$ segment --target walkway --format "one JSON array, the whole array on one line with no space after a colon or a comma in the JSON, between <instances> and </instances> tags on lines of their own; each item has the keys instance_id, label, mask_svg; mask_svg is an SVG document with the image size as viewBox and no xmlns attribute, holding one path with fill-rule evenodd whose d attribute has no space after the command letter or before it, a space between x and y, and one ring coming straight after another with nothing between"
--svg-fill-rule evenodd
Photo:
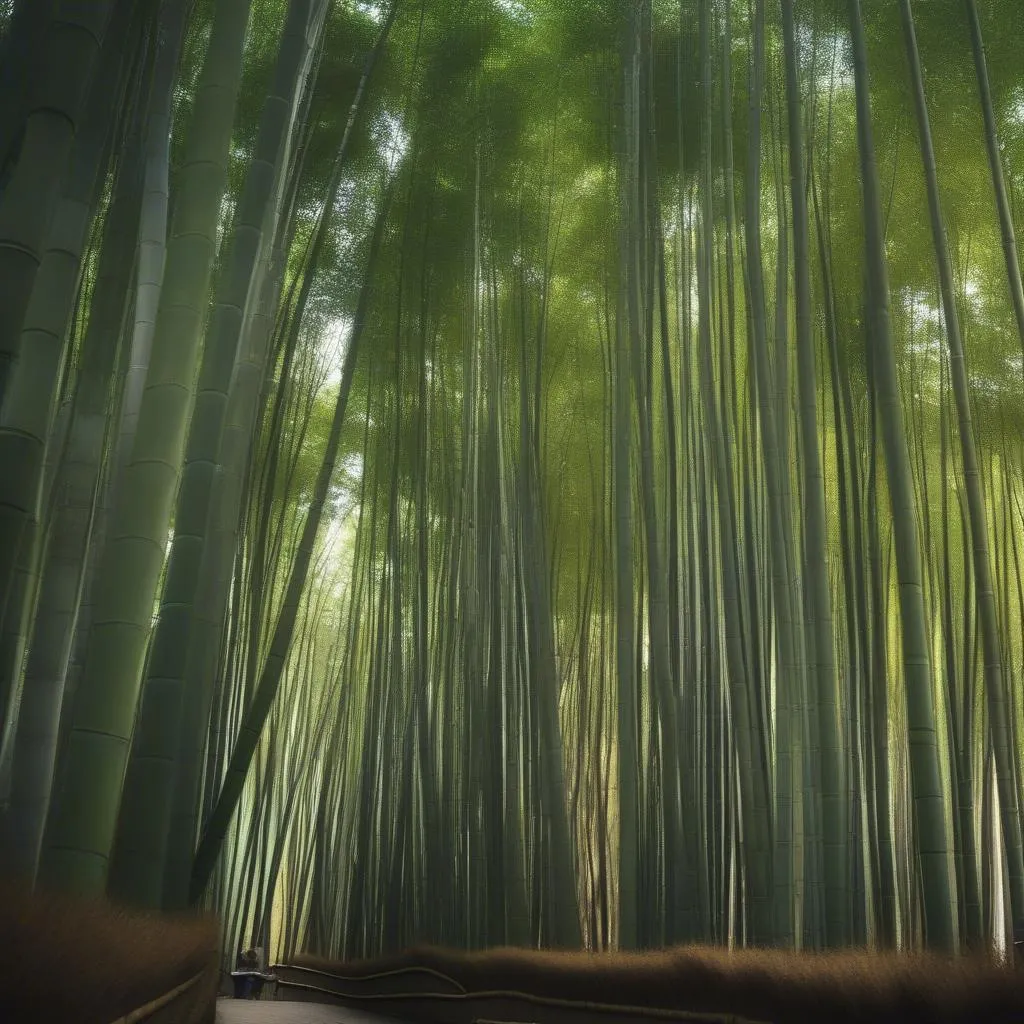
<instances>
[{"instance_id":1,"label":"walkway","mask_svg":"<svg viewBox=\"0 0 1024 1024\"><path fill-rule=\"evenodd\" d=\"M248 1000L222 998L217 1001L216 1024L403 1024L394 1019L336 1006L302 1001Z\"/></svg>"}]
</instances>

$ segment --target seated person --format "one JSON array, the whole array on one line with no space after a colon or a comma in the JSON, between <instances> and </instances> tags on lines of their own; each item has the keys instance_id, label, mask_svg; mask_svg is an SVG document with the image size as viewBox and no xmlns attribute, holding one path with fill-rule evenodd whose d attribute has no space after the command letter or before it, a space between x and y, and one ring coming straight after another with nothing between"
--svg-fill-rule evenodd
<instances>
[{"instance_id":1,"label":"seated person","mask_svg":"<svg viewBox=\"0 0 1024 1024\"><path fill-rule=\"evenodd\" d=\"M263 979L260 975L260 969L259 958L254 949L250 948L244 952L240 952L236 964L236 970L233 974L235 998L253 999L258 998L262 989Z\"/></svg>"}]
</instances>

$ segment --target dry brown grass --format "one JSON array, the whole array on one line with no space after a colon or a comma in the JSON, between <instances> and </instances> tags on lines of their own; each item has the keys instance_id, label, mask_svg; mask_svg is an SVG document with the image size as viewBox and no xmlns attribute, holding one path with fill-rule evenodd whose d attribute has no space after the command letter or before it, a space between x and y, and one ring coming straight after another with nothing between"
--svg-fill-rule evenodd
<instances>
[{"instance_id":1,"label":"dry brown grass","mask_svg":"<svg viewBox=\"0 0 1024 1024\"><path fill-rule=\"evenodd\" d=\"M6 1024L41 1021L83 1024L111 1024L183 985L189 985L167 1004L139 1020L180 1024L202 1024L213 1021L219 966L219 929L215 919L190 916L163 916L124 911L105 902L78 900L55 894L28 895L23 888L7 883L0 884L0 1019Z\"/></svg>"},{"instance_id":2,"label":"dry brown grass","mask_svg":"<svg viewBox=\"0 0 1024 1024\"><path fill-rule=\"evenodd\" d=\"M935 955L883 954L860 950L796 954L771 950L728 951L706 947L679 947L657 952L592 954L503 948L469 953L424 946L381 959L334 964L308 956L297 959L312 986L350 995L352 1004L371 1008L367 993L403 992L402 1000L379 1007L408 1005L411 993L424 993L424 1007L443 1007L435 1019L468 1020L499 1017L492 1008L535 1010L518 1020L578 1018L572 1004L591 1006L591 1019L609 1018L595 1004L733 1015L759 1021L839 1024L975 1024L1024 1022L1024 971L1013 971L986 956L951 958ZM430 1009L416 1010L418 1019L431 1019ZM303 971L284 976L301 982Z\"/></svg>"}]
</instances>

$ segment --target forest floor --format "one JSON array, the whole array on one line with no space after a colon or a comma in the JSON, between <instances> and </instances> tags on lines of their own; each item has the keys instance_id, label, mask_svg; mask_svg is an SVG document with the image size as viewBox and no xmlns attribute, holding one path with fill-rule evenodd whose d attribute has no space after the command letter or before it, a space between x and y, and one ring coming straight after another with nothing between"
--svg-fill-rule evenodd
<instances>
[{"instance_id":1,"label":"forest floor","mask_svg":"<svg viewBox=\"0 0 1024 1024\"><path fill-rule=\"evenodd\" d=\"M394 1019L350 1009L323 1004L299 1001L251 1000L220 998L217 1003L216 1024L402 1024Z\"/></svg>"}]
</instances>

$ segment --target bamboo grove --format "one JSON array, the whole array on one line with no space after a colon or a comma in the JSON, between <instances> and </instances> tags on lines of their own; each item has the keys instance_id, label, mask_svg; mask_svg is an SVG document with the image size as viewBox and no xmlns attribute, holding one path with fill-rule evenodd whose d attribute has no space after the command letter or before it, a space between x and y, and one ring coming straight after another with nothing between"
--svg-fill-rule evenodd
<instances>
[{"instance_id":1,"label":"bamboo grove","mask_svg":"<svg viewBox=\"0 0 1024 1024\"><path fill-rule=\"evenodd\" d=\"M0 18L0 864L28 883L168 910L201 903L221 915L227 957L241 943L356 957L416 943L641 948L691 941L738 945L976 948L1001 944L1024 911L1024 854L1020 818L1024 716L1024 296L1016 237L1024 193L1024 23L1015 0L379 0L5 0Z\"/></svg>"}]
</instances>

